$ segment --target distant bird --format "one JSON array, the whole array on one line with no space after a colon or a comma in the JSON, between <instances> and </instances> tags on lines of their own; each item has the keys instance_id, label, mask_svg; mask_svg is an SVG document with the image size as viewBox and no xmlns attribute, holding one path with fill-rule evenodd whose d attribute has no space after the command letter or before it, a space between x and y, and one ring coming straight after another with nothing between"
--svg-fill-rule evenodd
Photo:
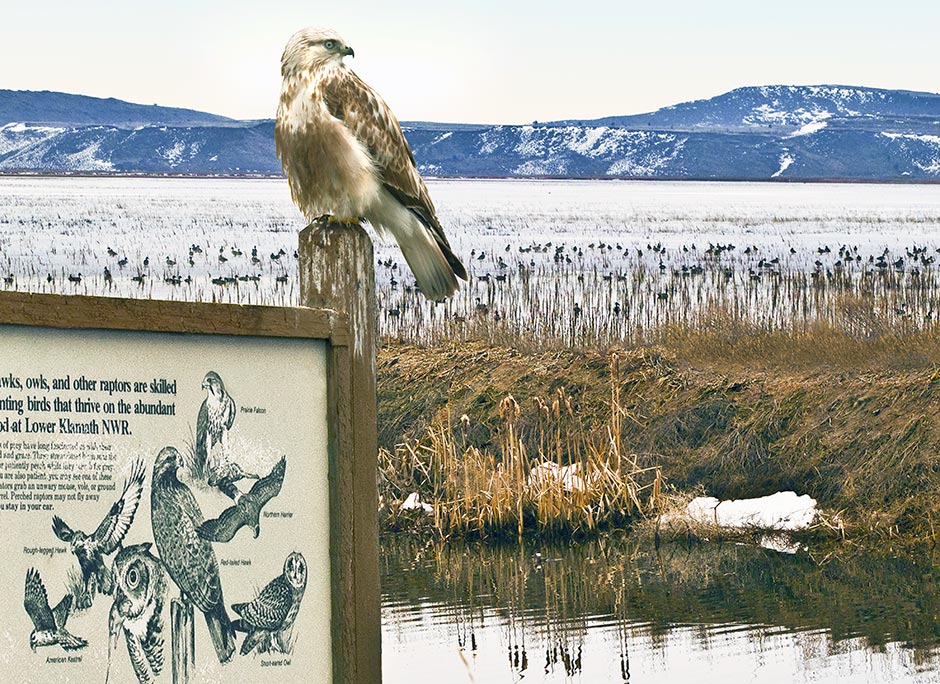
<instances>
[{"instance_id":1,"label":"distant bird","mask_svg":"<svg viewBox=\"0 0 940 684\"><path fill-rule=\"evenodd\" d=\"M204 613L207 627L219 661L226 664L231 658L235 649L234 632L225 607L217 560L211 542L201 538L196 531L203 521L202 513L191 491L176 476L181 463L181 456L175 448L169 446L162 449L156 459L153 470L151 500L151 521L154 542L167 572L179 588L183 599Z\"/></svg>"},{"instance_id":2,"label":"distant bird","mask_svg":"<svg viewBox=\"0 0 940 684\"><path fill-rule=\"evenodd\" d=\"M119 636L123 632L129 656L139 684L151 684L162 670L164 663L163 614L166 595L166 575L162 563L149 552L151 543L143 543L121 549L115 557L112 570L115 581L114 597L109 616L108 672L110 669L110 656Z\"/></svg>"},{"instance_id":3,"label":"distant bird","mask_svg":"<svg viewBox=\"0 0 940 684\"><path fill-rule=\"evenodd\" d=\"M254 600L248 603L232 604L232 610L241 616L233 624L234 629L247 633L240 650L241 655L246 655L256 648L263 653L276 648L283 653L290 653L291 631L300 607L307 580L307 567L305 559L299 552L292 552L285 560L282 573L266 585Z\"/></svg>"},{"instance_id":4,"label":"distant bird","mask_svg":"<svg viewBox=\"0 0 940 684\"><path fill-rule=\"evenodd\" d=\"M111 507L108 513L90 536L81 530L74 530L64 521L55 514L52 519L52 527L55 534L61 541L68 543L73 554L77 557L81 571L83 586L82 596L90 603L79 607L88 607L96 592L110 595L113 590L113 578L104 563L103 557L115 551L121 543L133 522L141 499L145 474L144 463L138 459L132 467L131 473L126 482L121 496Z\"/></svg>"},{"instance_id":5,"label":"distant bird","mask_svg":"<svg viewBox=\"0 0 940 684\"><path fill-rule=\"evenodd\" d=\"M218 518L205 521L197 529L198 534L204 539L217 542L228 542L234 537L238 530L245 526L251 527L256 539L260 533L260 512L269 501L280 493L282 487L286 469L286 457L281 457L270 473L253 484L249 492L238 497L235 504L225 509Z\"/></svg>"},{"instance_id":6,"label":"distant bird","mask_svg":"<svg viewBox=\"0 0 940 684\"><path fill-rule=\"evenodd\" d=\"M87 646L87 641L66 631L66 623L71 610L72 594L66 594L54 609L50 609L46 590L38 570L31 568L26 573L24 597L24 607L34 626L29 638L30 649L35 652L38 647L59 644L64 650L75 650Z\"/></svg>"},{"instance_id":7,"label":"distant bird","mask_svg":"<svg viewBox=\"0 0 940 684\"><path fill-rule=\"evenodd\" d=\"M104 268L104 279L106 284L111 285L113 282L113 278L109 269L106 265Z\"/></svg>"},{"instance_id":8,"label":"distant bird","mask_svg":"<svg viewBox=\"0 0 940 684\"><path fill-rule=\"evenodd\" d=\"M107 248L107 253L109 257L113 257L112 258L117 256L117 252L115 251L110 247Z\"/></svg>"},{"instance_id":9,"label":"distant bird","mask_svg":"<svg viewBox=\"0 0 940 684\"><path fill-rule=\"evenodd\" d=\"M435 302L449 296L458 288L457 278L467 279L466 269L450 247L426 187L417 170L415 159L396 117L382 98L342 62L355 53L335 31L311 27L295 32L286 45L280 66L283 80L275 130L276 149L289 183L294 201L309 220L331 213L338 223L355 223L363 216L379 231L388 230L395 237L424 295Z\"/></svg>"}]
</instances>

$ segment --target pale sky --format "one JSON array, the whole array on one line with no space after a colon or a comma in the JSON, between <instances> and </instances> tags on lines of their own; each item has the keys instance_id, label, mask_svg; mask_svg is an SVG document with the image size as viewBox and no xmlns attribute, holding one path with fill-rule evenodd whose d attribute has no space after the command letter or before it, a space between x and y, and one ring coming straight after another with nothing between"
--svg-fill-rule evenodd
<instances>
[{"instance_id":1,"label":"pale sky","mask_svg":"<svg viewBox=\"0 0 940 684\"><path fill-rule=\"evenodd\" d=\"M743 85L830 83L940 92L937 31L940 26L940 2L899 0L892 2L795 0L773 3L762 0L586 0L552 1L476 0L464 3L424 0L418 2L289 0L266 2L239 0L53 0L38 2L3 0L0 4L0 88L60 91L196 109L237 118L273 118L280 84L279 57L291 33L306 25L332 26L357 52L347 63L383 95L400 119L484 123L516 123L640 113L683 101L710 97Z\"/></svg>"}]
</instances>

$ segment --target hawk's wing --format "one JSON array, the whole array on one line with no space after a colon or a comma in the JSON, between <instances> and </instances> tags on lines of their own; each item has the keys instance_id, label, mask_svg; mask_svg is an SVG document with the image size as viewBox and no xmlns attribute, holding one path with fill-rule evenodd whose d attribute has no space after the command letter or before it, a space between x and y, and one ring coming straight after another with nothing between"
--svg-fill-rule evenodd
<instances>
[{"instance_id":1,"label":"hawk's wing","mask_svg":"<svg viewBox=\"0 0 940 684\"><path fill-rule=\"evenodd\" d=\"M282 487L286 469L286 455L282 457L267 476L261 478L253 484L249 492L249 496L258 503L259 510L271 499L278 495Z\"/></svg>"},{"instance_id":2,"label":"hawk's wing","mask_svg":"<svg viewBox=\"0 0 940 684\"><path fill-rule=\"evenodd\" d=\"M143 461L139 459L134 462L131 474L127 481L121 498L113 504L108 514L99 525L93 536L95 542L100 553L105 554L112 553L125 536L134 519L142 495L145 472Z\"/></svg>"},{"instance_id":3,"label":"hawk's wing","mask_svg":"<svg viewBox=\"0 0 940 684\"><path fill-rule=\"evenodd\" d=\"M57 630L56 623L52 611L49 607L47 593L38 571L34 568L30 568L27 573L25 582L24 607L32 621L37 631Z\"/></svg>"},{"instance_id":4,"label":"hawk's wing","mask_svg":"<svg viewBox=\"0 0 940 684\"><path fill-rule=\"evenodd\" d=\"M227 542L231 540L240 528L250 523L243 507L236 504L225 509L218 518L207 520L198 526L197 533L203 539L218 542Z\"/></svg>"},{"instance_id":5,"label":"hawk's wing","mask_svg":"<svg viewBox=\"0 0 940 684\"><path fill-rule=\"evenodd\" d=\"M347 69L331 70L332 77L321 82L324 103L331 114L341 120L368 152L379 171L384 187L404 206L431 230L456 276L466 279L467 275L462 263L453 254L438 218L426 187L418 172L412 151L394 114L382 98L352 71Z\"/></svg>"},{"instance_id":6,"label":"hawk's wing","mask_svg":"<svg viewBox=\"0 0 940 684\"><path fill-rule=\"evenodd\" d=\"M226 390L225 395L225 407L224 409L225 421L224 425L227 430L231 428L234 422L236 414L236 408L234 400Z\"/></svg>"},{"instance_id":7,"label":"hawk's wing","mask_svg":"<svg viewBox=\"0 0 940 684\"><path fill-rule=\"evenodd\" d=\"M75 533L62 519L55 515L54 514L52 522L52 527L55 534L61 541L68 543L72 541Z\"/></svg>"}]
</instances>

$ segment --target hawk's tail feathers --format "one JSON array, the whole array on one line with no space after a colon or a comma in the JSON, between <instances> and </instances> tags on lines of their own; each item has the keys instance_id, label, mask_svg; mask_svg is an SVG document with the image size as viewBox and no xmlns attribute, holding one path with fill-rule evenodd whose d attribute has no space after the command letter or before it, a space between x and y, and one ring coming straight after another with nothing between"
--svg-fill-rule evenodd
<instances>
[{"instance_id":1,"label":"hawk's tail feathers","mask_svg":"<svg viewBox=\"0 0 940 684\"><path fill-rule=\"evenodd\" d=\"M208 629L220 663L226 663L230 661L235 651L235 639L233 627L223 604L219 603L209 612L204 613Z\"/></svg>"},{"instance_id":2,"label":"hawk's tail feathers","mask_svg":"<svg viewBox=\"0 0 940 684\"><path fill-rule=\"evenodd\" d=\"M413 215L409 215L408 226L393 225L389 227L396 239L422 293L431 301L439 301L453 294L459 287L454 269L431 230L425 226ZM452 259L458 261L449 248L445 246Z\"/></svg>"}]
</instances>

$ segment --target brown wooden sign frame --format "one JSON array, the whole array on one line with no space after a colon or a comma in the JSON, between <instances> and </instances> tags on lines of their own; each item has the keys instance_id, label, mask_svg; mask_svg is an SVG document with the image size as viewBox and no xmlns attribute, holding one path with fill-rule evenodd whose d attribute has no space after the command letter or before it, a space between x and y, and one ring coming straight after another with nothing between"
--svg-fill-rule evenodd
<instances>
[{"instance_id":1,"label":"brown wooden sign frame","mask_svg":"<svg viewBox=\"0 0 940 684\"><path fill-rule=\"evenodd\" d=\"M374 345L375 304L372 243L361 228L321 228L311 225L300 235L301 300L310 307L284 307L184 302L4 292L0 293L0 325L33 326L50 328L286 338L318 339L326 341L330 501L331 634L333 681L337 684L378 684L381 680L381 662L377 518L375 368Z\"/></svg>"}]
</instances>

